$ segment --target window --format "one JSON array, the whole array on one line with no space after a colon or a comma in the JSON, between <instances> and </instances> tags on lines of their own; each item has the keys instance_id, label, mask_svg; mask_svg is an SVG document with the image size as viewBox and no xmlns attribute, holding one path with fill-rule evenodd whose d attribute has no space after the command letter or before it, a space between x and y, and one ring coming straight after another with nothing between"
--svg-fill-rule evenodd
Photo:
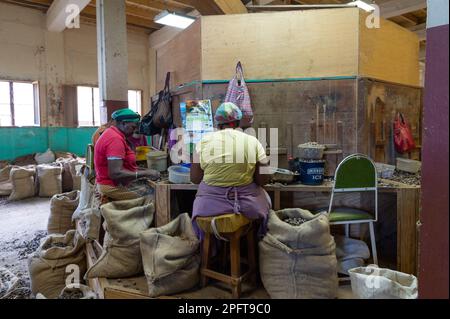
<instances>
[{"instance_id":1,"label":"window","mask_svg":"<svg viewBox=\"0 0 450 319\"><path fill-rule=\"evenodd\" d=\"M99 88L79 86L77 89L78 116L78 125L81 127L85 127L100 126L100 117L99 94Z\"/></svg>"},{"instance_id":2,"label":"window","mask_svg":"<svg viewBox=\"0 0 450 319\"><path fill-rule=\"evenodd\" d=\"M99 89L95 87L79 86L77 88L77 93L78 125L81 127L85 127L100 126L100 104ZM129 90L128 92L129 108L138 113L141 114L142 106L142 91L138 90Z\"/></svg>"},{"instance_id":3,"label":"window","mask_svg":"<svg viewBox=\"0 0 450 319\"><path fill-rule=\"evenodd\" d=\"M37 83L26 82L0 81L0 126L37 126L40 124L39 117L39 102L38 87Z\"/></svg>"},{"instance_id":4,"label":"window","mask_svg":"<svg viewBox=\"0 0 450 319\"><path fill-rule=\"evenodd\" d=\"M129 108L135 112L141 115L142 115L142 94L140 90L129 90L128 92L128 96Z\"/></svg>"}]
</instances>

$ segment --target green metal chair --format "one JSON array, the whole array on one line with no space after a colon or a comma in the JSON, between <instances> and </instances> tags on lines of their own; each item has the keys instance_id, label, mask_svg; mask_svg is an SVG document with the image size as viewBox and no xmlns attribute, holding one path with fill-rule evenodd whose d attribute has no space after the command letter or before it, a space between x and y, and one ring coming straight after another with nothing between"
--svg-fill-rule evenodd
<instances>
[{"instance_id":1,"label":"green metal chair","mask_svg":"<svg viewBox=\"0 0 450 319\"><path fill-rule=\"evenodd\" d=\"M345 229L346 237L349 237L349 228L351 224L369 224L370 232L372 255L374 264L378 264L375 235L373 223L377 221L378 217L378 208L377 171L375 165L371 159L364 155L360 154L354 154L345 158L338 166L336 170L328 213L330 225L345 225ZM347 192L374 192L375 200L375 210L374 215L364 211L352 208L340 208L333 211L333 202L335 193L345 193Z\"/></svg>"}]
</instances>

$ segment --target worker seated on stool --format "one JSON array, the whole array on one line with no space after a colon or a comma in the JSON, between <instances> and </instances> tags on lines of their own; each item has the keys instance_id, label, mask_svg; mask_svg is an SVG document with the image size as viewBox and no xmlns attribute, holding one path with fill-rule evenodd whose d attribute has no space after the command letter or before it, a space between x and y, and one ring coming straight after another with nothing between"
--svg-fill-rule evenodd
<instances>
[{"instance_id":1,"label":"worker seated on stool","mask_svg":"<svg viewBox=\"0 0 450 319\"><path fill-rule=\"evenodd\" d=\"M242 214L250 220L262 219L259 235L263 235L265 231L267 218L271 204L269 196L261 186L268 183L270 175L261 174L260 168L267 165L267 159L265 149L256 138L242 132L239 128L242 112L234 103L224 103L216 110L215 121L218 126L219 130L205 135L196 147L196 158L191 168L191 181L196 184L200 184L193 207L193 225L200 239L203 239L203 233L194 220L198 217L207 217L233 213Z\"/></svg>"},{"instance_id":2,"label":"worker seated on stool","mask_svg":"<svg viewBox=\"0 0 450 319\"><path fill-rule=\"evenodd\" d=\"M95 145L94 154L94 163L96 174L97 188L100 194L114 200L124 200L133 199L152 194L152 189L146 184L139 180L145 178L156 180L160 178L160 173L154 170L139 170L136 164L136 156L127 138L131 136L135 131L140 120L140 115L129 109L121 109L112 114L112 125L103 132Z\"/></svg>"}]
</instances>

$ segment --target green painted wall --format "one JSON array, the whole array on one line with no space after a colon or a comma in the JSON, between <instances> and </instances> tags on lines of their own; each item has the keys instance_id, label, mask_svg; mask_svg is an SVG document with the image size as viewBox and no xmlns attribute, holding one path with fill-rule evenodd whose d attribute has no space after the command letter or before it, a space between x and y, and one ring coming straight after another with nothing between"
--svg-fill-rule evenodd
<instances>
[{"instance_id":1,"label":"green painted wall","mask_svg":"<svg viewBox=\"0 0 450 319\"><path fill-rule=\"evenodd\" d=\"M71 128L53 127L49 128L39 127L29 127L25 128L0 128L0 160L12 160L20 156L45 151L49 148L54 151L65 151L74 153L80 156L85 156L86 145L90 143L93 134L97 128Z\"/></svg>"}]
</instances>

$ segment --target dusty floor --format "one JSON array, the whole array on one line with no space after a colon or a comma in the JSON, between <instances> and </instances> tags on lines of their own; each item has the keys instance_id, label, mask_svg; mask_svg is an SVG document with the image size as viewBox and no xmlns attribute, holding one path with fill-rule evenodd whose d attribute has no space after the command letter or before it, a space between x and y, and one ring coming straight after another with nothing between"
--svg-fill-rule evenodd
<instances>
[{"instance_id":1,"label":"dusty floor","mask_svg":"<svg viewBox=\"0 0 450 319\"><path fill-rule=\"evenodd\" d=\"M31 291L29 289L29 277L27 267L27 257L38 248L41 238L45 237L47 222L50 211L50 199L44 198L34 198L18 202L7 202L4 198L0 198L0 270L4 275L5 269L10 273L17 277L19 281L14 292L6 297L11 299L22 298L30 298Z\"/></svg>"}]
</instances>

